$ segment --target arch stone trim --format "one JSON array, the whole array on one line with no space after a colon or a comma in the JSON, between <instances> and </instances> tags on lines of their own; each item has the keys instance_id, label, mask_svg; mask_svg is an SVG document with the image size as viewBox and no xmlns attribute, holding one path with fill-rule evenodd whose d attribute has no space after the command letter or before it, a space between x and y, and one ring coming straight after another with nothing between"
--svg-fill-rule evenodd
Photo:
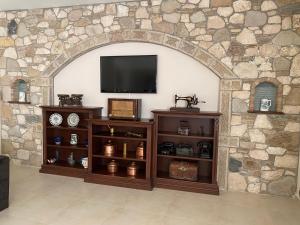
<instances>
[{"instance_id":1,"label":"arch stone trim","mask_svg":"<svg viewBox=\"0 0 300 225\"><path fill-rule=\"evenodd\" d=\"M82 55L88 52L101 47L109 45L118 43L131 42L139 42L155 44L161 45L178 51L189 56L204 65L212 71L221 79L236 79L238 78L230 69L211 54L206 51L200 47L192 43L178 37L168 34L154 31L136 30L125 30L120 32L114 32L103 34L97 35L84 40L80 42L76 45L66 50L53 61L46 69L43 73L43 77L49 77L53 78L66 66L71 62Z\"/></svg>"}]
</instances>

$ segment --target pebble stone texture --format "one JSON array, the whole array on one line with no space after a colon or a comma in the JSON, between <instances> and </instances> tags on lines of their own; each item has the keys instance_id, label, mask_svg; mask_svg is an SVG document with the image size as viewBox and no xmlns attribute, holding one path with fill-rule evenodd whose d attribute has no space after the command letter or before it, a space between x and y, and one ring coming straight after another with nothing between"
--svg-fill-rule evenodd
<instances>
[{"instance_id":1,"label":"pebble stone texture","mask_svg":"<svg viewBox=\"0 0 300 225\"><path fill-rule=\"evenodd\" d=\"M40 105L52 103L53 78L60 70L77 57L95 48L114 43L133 41L159 44L179 51L190 56L215 72L221 78L220 99L220 110L223 114L220 124L218 179L221 189L290 196L295 195L299 152L300 127L300 2L296 0L151 0L132 2L16 11L0 12L0 86L2 95L1 114L1 131L2 153L10 155L15 163L26 165L40 166L42 159L42 130ZM247 113L254 85L267 79L275 84L280 84L279 93L280 102L279 109L285 114L263 114ZM30 105L7 103L11 99L14 81L22 77L30 82ZM7 23L14 18L18 24L17 35L7 36Z\"/></svg>"}]
</instances>

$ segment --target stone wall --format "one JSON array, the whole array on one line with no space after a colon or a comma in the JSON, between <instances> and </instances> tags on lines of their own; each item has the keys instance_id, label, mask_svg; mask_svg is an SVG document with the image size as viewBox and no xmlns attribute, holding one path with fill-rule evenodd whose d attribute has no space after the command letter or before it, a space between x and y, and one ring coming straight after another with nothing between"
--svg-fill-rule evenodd
<instances>
[{"instance_id":1,"label":"stone wall","mask_svg":"<svg viewBox=\"0 0 300 225\"><path fill-rule=\"evenodd\" d=\"M152 0L121 3L18 11L0 12L0 86L2 95L1 112L1 145L2 153L9 154L16 163L39 166L42 160L42 132L40 104L48 104L52 102L53 78L60 70L77 57L95 48L109 44L130 41L135 41L159 44L175 49L188 55L207 66L221 78L220 103L220 110L223 114L220 129L218 178L220 186L224 189L281 195L294 195L296 188L300 132L300 35L300 14L298 1L270 0ZM279 95L282 107L279 109L286 114L262 114L248 113L253 84L266 79L273 79L282 86ZM11 88L14 81L23 77L30 81L30 97L31 105L10 104ZM17 35L7 36L6 25L11 19L15 19L19 25Z\"/></svg>"}]
</instances>

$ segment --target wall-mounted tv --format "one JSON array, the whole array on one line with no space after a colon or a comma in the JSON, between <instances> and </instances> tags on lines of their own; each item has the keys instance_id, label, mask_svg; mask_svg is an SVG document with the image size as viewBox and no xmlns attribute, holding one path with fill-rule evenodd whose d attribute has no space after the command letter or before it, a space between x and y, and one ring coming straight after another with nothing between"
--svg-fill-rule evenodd
<instances>
[{"instance_id":1,"label":"wall-mounted tv","mask_svg":"<svg viewBox=\"0 0 300 225\"><path fill-rule=\"evenodd\" d=\"M102 93L156 93L157 61L157 55L137 55L133 56L100 56L101 90Z\"/></svg>"}]
</instances>

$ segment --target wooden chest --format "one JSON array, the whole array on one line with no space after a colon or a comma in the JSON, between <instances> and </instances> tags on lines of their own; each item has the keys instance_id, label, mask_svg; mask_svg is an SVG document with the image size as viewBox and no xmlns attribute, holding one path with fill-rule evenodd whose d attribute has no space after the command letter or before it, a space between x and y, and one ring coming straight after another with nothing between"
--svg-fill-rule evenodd
<instances>
[{"instance_id":1,"label":"wooden chest","mask_svg":"<svg viewBox=\"0 0 300 225\"><path fill-rule=\"evenodd\" d=\"M198 179L198 168L197 163L195 163L184 161L172 161L169 166L169 176L172 178L184 180L195 181L199 180Z\"/></svg>"}]
</instances>

